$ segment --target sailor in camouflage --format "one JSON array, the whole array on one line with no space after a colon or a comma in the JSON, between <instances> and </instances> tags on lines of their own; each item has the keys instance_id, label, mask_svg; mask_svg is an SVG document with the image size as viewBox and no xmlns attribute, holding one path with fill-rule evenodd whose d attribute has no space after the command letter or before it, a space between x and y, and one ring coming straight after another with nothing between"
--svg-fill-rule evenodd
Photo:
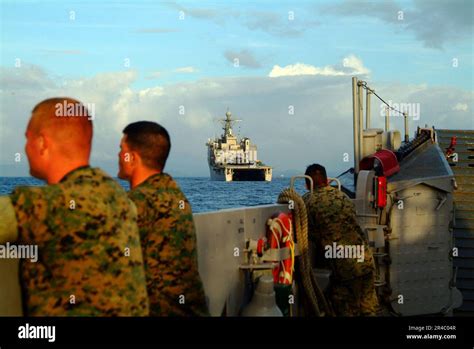
<instances>
[{"instance_id":1,"label":"sailor in camouflage","mask_svg":"<svg viewBox=\"0 0 474 349\"><path fill-rule=\"evenodd\" d=\"M375 316L378 310L378 301L374 284L374 275L375 269L373 256L365 236L357 222L354 205L346 195L337 189L328 185L326 172L323 166L315 164L308 167L305 174L311 177L315 186L313 192L306 193L303 197L308 213L309 234L316 252L316 263L318 267L328 268L332 271L330 287L328 291L328 297L337 316ZM348 247L354 250L364 251L358 256L344 256L344 258L326 258L328 250L334 247L334 243L342 248ZM307 188L310 189L310 183L307 178Z\"/></svg>"},{"instance_id":2,"label":"sailor in camouflage","mask_svg":"<svg viewBox=\"0 0 474 349\"><path fill-rule=\"evenodd\" d=\"M120 186L100 169L85 167L71 172L57 184L41 187L17 187L11 195L18 223L19 244L38 244L40 253L39 262L34 263L22 261L21 276L28 315L88 315L108 316L147 315L147 295L144 283L143 263L136 223L136 210Z\"/></svg>"},{"instance_id":3,"label":"sailor in camouflage","mask_svg":"<svg viewBox=\"0 0 474 349\"><path fill-rule=\"evenodd\" d=\"M89 167L88 163L92 133L92 123L87 117L87 111L82 107L85 115L62 117L55 114L55 106L65 103L83 106L77 101L67 97L45 100L36 106L28 126L26 151L30 165L30 174L47 181L48 185L40 187L18 187L10 194L11 206L4 206L4 212L14 212L6 217L15 223L12 231L0 233L0 240L16 240L20 244L33 244L38 246L39 259L37 263L21 260L21 278L24 313L29 316L145 316L149 314L145 275L139 237L136 208L120 185L100 169Z\"/></svg>"},{"instance_id":4,"label":"sailor in camouflage","mask_svg":"<svg viewBox=\"0 0 474 349\"><path fill-rule=\"evenodd\" d=\"M161 126L155 123L142 121L131 124L125 128L119 155L119 177L130 181L131 189L129 196L136 205L138 213L138 223L143 251L150 304L150 316L203 316L208 314L204 291L198 270L195 228L190 204L177 184L170 175L162 172L170 150L170 140L167 131Z\"/></svg>"}]
</instances>

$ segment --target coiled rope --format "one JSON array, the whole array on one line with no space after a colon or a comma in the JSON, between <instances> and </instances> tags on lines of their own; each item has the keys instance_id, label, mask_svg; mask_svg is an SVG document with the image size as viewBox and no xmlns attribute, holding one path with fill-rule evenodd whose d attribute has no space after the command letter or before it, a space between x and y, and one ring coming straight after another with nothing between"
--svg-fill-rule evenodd
<instances>
[{"instance_id":1,"label":"coiled rope","mask_svg":"<svg viewBox=\"0 0 474 349\"><path fill-rule=\"evenodd\" d=\"M294 204L294 212L296 239L301 253L300 258L299 269L305 293L313 309L314 314L317 316L333 316L331 309L328 304L325 297L318 284L312 269L309 254L308 227L308 220L306 207L303 200L294 189L287 188L282 191L278 198L278 203L287 204L291 202ZM323 306L324 309L320 309L319 304Z\"/></svg>"}]
</instances>

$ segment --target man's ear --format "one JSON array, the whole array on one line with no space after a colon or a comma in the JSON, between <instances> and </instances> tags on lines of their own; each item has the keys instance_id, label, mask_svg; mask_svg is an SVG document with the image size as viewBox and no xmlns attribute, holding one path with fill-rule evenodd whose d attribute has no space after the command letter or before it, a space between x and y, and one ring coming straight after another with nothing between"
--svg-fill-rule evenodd
<instances>
[{"instance_id":1,"label":"man's ear","mask_svg":"<svg viewBox=\"0 0 474 349\"><path fill-rule=\"evenodd\" d=\"M51 144L51 142L49 138L43 133L40 133L36 141L38 142L38 148L40 152L41 155L43 155L45 151L49 149Z\"/></svg>"},{"instance_id":2,"label":"man's ear","mask_svg":"<svg viewBox=\"0 0 474 349\"><path fill-rule=\"evenodd\" d=\"M142 160L138 152L136 151L131 150L129 153L130 155L130 163L135 167L140 167L142 164Z\"/></svg>"}]
</instances>

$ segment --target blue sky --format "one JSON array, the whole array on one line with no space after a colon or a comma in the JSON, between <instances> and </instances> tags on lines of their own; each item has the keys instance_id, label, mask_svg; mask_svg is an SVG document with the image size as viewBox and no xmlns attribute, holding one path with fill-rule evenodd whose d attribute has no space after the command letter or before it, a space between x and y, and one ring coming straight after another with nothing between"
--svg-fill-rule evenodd
<instances>
[{"instance_id":1,"label":"blue sky","mask_svg":"<svg viewBox=\"0 0 474 349\"><path fill-rule=\"evenodd\" d=\"M345 126L336 152L350 152L350 76L356 75L370 82L383 96L396 102L420 103L424 112L421 122L434 124L440 128L473 128L473 2L464 0L360 1L261 1L166 1L1 1L0 110L0 162L5 174L26 174L26 164L11 164L12 153L23 151L24 140L14 136L15 132L23 133L31 108L43 98L56 94L67 94L97 104L96 145L92 158L112 172L116 171L116 143L126 122L149 119L164 123L176 140L169 167L178 174L207 175L204 142L220 131L213 121L222 115L228 105L244 122L241 129L259 145L260 158L282 171L301 167L310 162L309 154L316 154L339 170L348 167L321 150L311 152L281 135L270 132L276 119L292 131L293 138L307 143L311 140L308 123L322 138L336 132L339 125ZM295 105L298 112L293 120L286 118L288 105ZM181 119L175 112L180 105L186 106L187 114ZM303 151L301 158L290 155ZM234 59L239 59L239 67L234 66Z\"/></svg>"},{"instance_id":2,"label":"blue sky","mask_svg":"<svg viewBox=\"0 0 474 349\"><path fill-rule=\"evenodd\" d=\"M259 1L253 2L239 1L190 2L80 1L73 2L61 1L2 1L2 65L13 65L18 57L24 62L41 66L52 74L64 77L84 77L107 71L135 68L140 73L135 87L142 87L196 79L212 76L266 76L274 64L282 66L299 62L320 66L331 64L353 53L371 68L373 80L394 80L406 83L446 84L472 89L472 26L470 37L454 29L457 39L444 41L441 47L430 47L416 37L416 32L405 28L415 7L412 1L395 2L383 1L378 3L404 12L404 19L397 22L398 12L392 10L393 24L371 15L349 16L337 12L336 5L344 6L344 2L322 1ZM225 52L238 53L243 51L255 58L255 67L235 67L225 57ZM174 73L174 69L193 66L195 73ZM457 69L452 69L452 61L456 57L459 63ZM372 6L375 2L363 2L359 7L363 13L364 3ZM447 0L431 0L430 3L448 3ZM294 21L288 20L290 11L294 12ZM125 59L130 59L130 67L124 67ZM184 20L179 18L184 12Z\"/></svg>"}]
</instances>

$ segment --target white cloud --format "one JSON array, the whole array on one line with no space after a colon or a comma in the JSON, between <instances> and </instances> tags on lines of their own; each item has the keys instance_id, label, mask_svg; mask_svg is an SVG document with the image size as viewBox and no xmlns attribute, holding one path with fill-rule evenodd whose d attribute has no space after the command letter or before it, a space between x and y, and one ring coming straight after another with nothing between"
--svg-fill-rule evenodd
<instances>
[{"instance_id":1,"label":"white cloud","mask_svg":"<svg viewBox=\"0 0 474 349\"><path fill-rule=\"evenodd\" d=\"M343 59L341 65L330 65L322 67L317 67L312 65L301 63L297 63L293 65L288 65L284 67L280 67L279 65L275 65L267 76L272 77L296 76L305 75L337 76L360 75L366 75L370 73L370 70L364 66L362 61L354 55L349 55Z\"/></svg>"},{"instance_id":2,"label":"white cloud","mask_svg":"<svg viewBox=\"0 0 474 349\"><path fill-rule=\"evenodd\" d=\"M199 71L199 70L194 67L190 66L186 66L188 67L183 67L175 69L174 72L179 73L195 73Z\"/></svg>"},{"instance_id":3,"label":"white cloud","mask_svg":"<svg viewBox=\"0 0 474 349\"><path fill-rule=\"evenodd\" d=\"M333 76L337 76L344 75L344 73L336 70L332 67L328 66L321 68L306 64L301 63L297 63L293 65L288 65L284 67L280 67L278 64L274 66L269 74L269 77L296 76L301 75L314 75Z\"/></svg>"},{"instance_id":4,"label":"white cloud","mask_svg":"<svg viewBox=\"0 0 474 349\"><path fill-rule=\"evenodd\" d=\"M452 110L457 111L464 111L464 112L468 110L468 105L465 103L458 103L454 106L453 106Z\"/></svg>"},{"instance_id":5,"label":"white cloud","mask_svg":"<svg viewBox=\"0 0 474 349\"><path fill-rule=\"evenodd\" d=\"M148 98L153 98L158 97L163 95L163 88L161 87L156 87L152 88L149 88L138 91L138 96L140 101L146 100Z\"/></svg>"},{"instance_id":6,"label":"white cloud","mask_svg":"<svg viewBox=\"0 0 474 349\"><path fill-rule=\"evenodd\" d=\"M349 55L343 59L343 67L349 69L353 69L351 70L353 71L346 75L354 74L361 75L365 75L370 73L370 71L368 68L364 67L363 63L359 58L354 55Z\"/></svg>"}]
</instances>

